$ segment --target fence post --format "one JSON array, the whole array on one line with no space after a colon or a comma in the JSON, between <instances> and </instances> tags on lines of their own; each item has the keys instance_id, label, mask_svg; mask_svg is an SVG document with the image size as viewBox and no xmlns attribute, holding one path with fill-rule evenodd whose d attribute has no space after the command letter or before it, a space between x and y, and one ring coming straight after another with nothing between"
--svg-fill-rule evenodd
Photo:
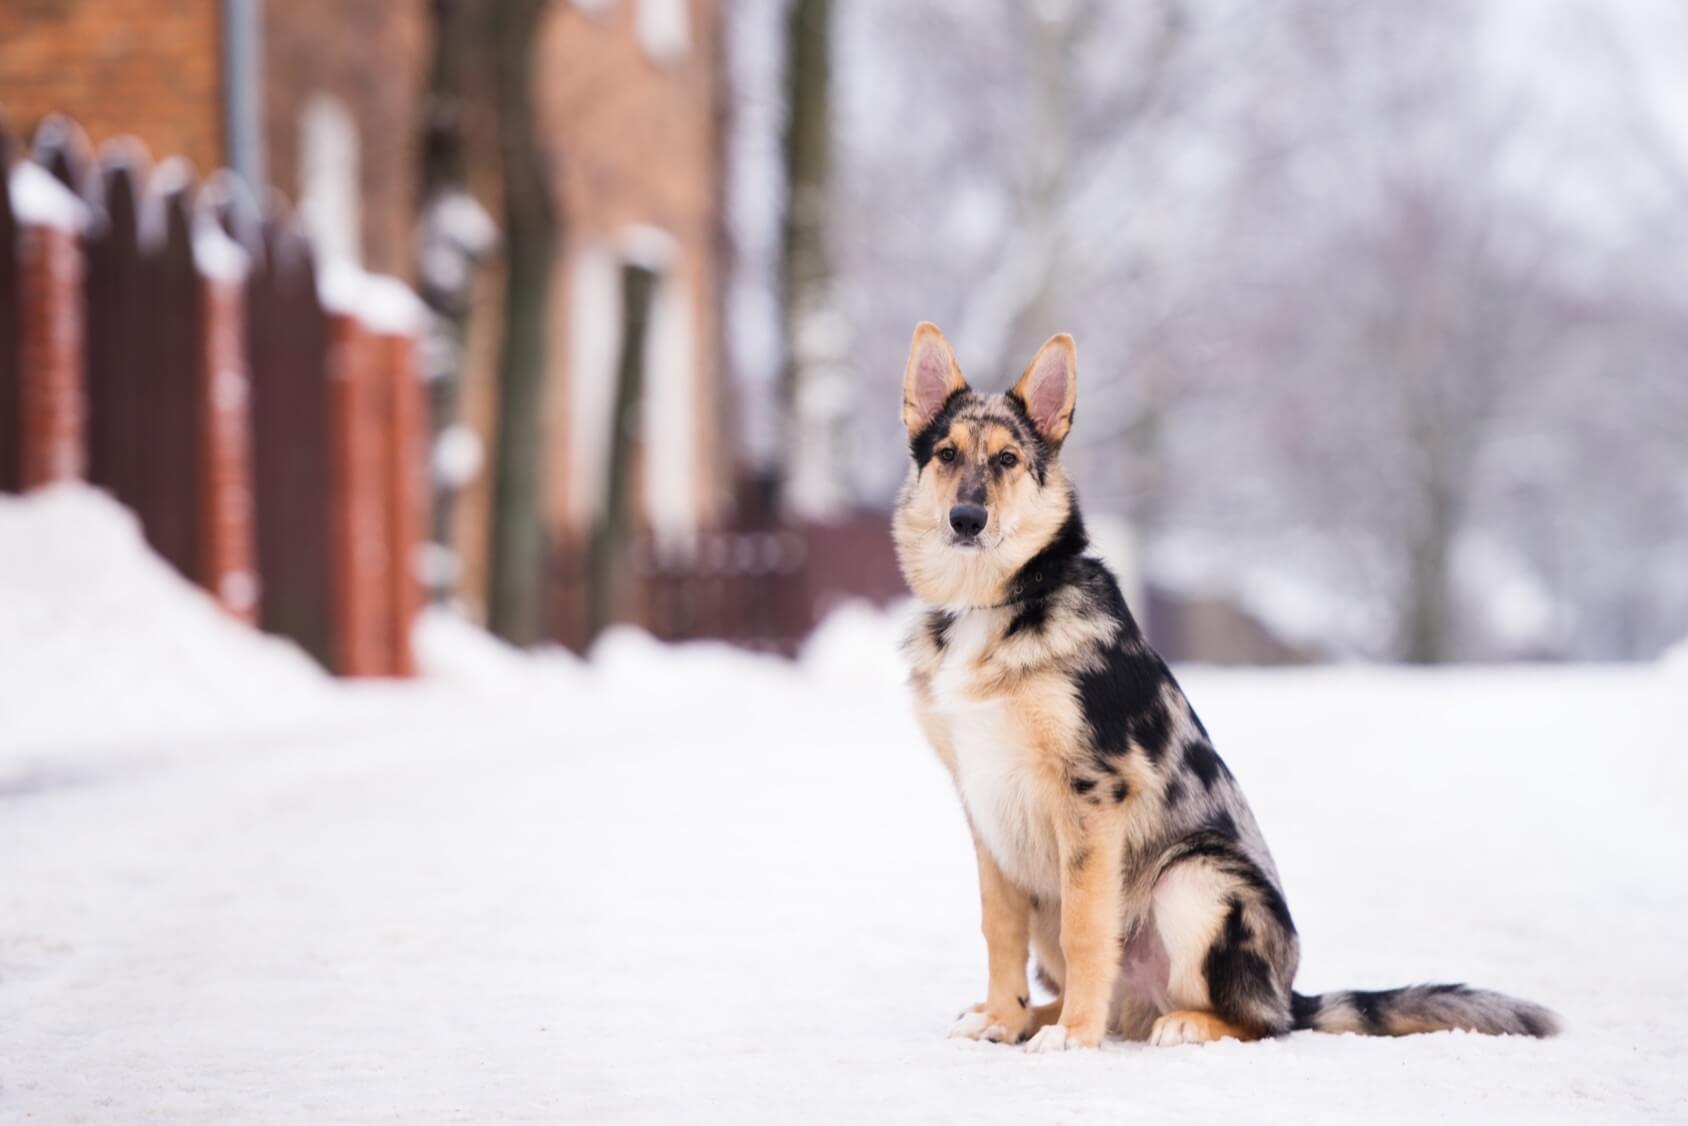
<instances>
[{"instance_id":1,"label":"fence post","mask_svg":"<svg viewBox=\"0 0 1688 1126\"><path fill-rule=\"evenodd\" d=\"M19 282L19 249L17 245L17 225L12 213L10 181L14 145L4 115L0 112L0 492L14 493L21 490L21 388L20 319L17 306Z\"/></svg>"},{"instance_id":2,"label":"fence post","mask_svg":"<svg viewBox=\"0 0 1688 1126\"><path fill-rule=\"evenodd\" d=\"M416 566L428 513L429 498L426 455L425 401L415 337L408 333L386 332L378 337L382 353L387 406L385 495L389 573L392 672L400 676L415 676L416 668L411 645L411 629L424 601L424 588Z\"/></svg>"},{"instance_id":3,"label":"fence post","mask_svg":"<svg viewBox=\"0 0 1688 1126\"><path fill-rule=\"evenodd\" d=\"M245 350L244 301L248 263L245 251L224 232L207 210L209 203L202 198L194 239L194 255L200 281L199 400L201 581L229 612L250 623L256 623L259 589L256 561L250 425L250 378Z\"/></svg>"},{"instance_id":4,"label":"fence post","mask_svg":"<svg viewBox=\"0 0 1688 1126\"><path fill-rule=\"evenodd\" d=\"M26 489L82 475L85 414L82 383L83 265L79 235L88 214L82 202L39 166L24 160L13 167L8 179L19 253L17 302L20 325L18 406L21 486Z\"/></svg>"},{"instance_id":5,"label":"fence post","mask_svg":"<svg viewBox=\"0 0 1688 1126\"><path fill-rule=\"evenodd\" d=\"M351 675L413 675L409 632L424 595L413 563L425 526L424 408L415 341L425 311L413 293L400 282L343 266L326 272L321 290L329 310L331 426L333 436L332 487L335 509L335 565L342 672Z\"/></svg>"},{"instance_id":6,"label":"fence post","mask_svg":"<svg viewBox=\"0 0 1688 1126\"><path fill-rule=\"evenodd\" d=\"M250 420L258 571L261 576L260 621L264 629L292 638L325 667L337 668L335 522L327 320L320 304L314 263L303 237L278 207L262 221L246 286L246 334L251 393Z\"/></svg>"},{"instance_id":7,"label":"fence post","mask_svg":"<svg viewBox=\"0 0 1688 1126\"><path fill-rule=\"evenodd\" d=\"M390 672L386 649L385 607L381 595L387 548L385 522L380 518L382 463L374 342L355 314L344 307L333 309L328 317L331 451L331 501L333 508L333 557L336 671L346 676L381 676Z\"/></svg>"}]
</instances>

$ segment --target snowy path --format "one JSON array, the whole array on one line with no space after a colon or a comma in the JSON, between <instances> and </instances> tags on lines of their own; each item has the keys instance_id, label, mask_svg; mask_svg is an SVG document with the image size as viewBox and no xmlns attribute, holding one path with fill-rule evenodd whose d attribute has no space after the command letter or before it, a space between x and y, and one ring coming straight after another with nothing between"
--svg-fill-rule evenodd
<instances>
[{"instance_id":1,"label":"snowy path","mask_svg":"<svg viewBox=\"0 0 1688 1126\"><path fill-rule=\"evenodd\" d=\"M1155 1049L1123 1044L1055 1059L942 1038L954 1012L982 994L971 855L953 797L908 719L892 658L864 627L824 648L806 671L714 650L678 654L623 637L589 673L560 669L497 690L367 690L287 731L71 760L52 768L0 745L0 1121L622 1121L1283 1121L1678 1122L1688 1119L1688 886L1680 867L1688 852L1688 680L1677 670L1598 671L1187 673L1184 682L1252 799L1275 850L1304 939L1303 990L1468 979L1558 1007L1570 1031L1549 1043L1443 1034L1395 1042L1302 1034L1267 1044Z\"/></svg>"}]
</instances>

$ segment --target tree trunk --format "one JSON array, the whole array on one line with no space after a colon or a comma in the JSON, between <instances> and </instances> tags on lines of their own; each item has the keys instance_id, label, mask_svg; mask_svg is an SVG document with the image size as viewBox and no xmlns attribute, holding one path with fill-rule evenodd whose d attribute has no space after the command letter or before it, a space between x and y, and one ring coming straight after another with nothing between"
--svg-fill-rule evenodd
<instances>
[{"instance_id":1,"label":"tree trunk","mask_svg":"<svg viewBox=\"0 0 1688 1126\"><path fill-rule=\"evenodd\" d=\"M1421 520L1408 547L1408 566L1403 657L1414 664L1436 664L1449 660L1453 644L1449 632L1450 612L1451 553L1458 522L1458 502L1440 478L1443 467L1431 466L1431 479L1426 482L1419 502L1424 506Z\"/></svg>"},{"instance_id":2,"label":"tree trunk","mask_svg":"<svg viewBox=\"0 0 1688 1126\"><path fill-rule=\"evenodd\" d=\"M622 593L619 578L625 571L629 533L632 521L629 501L633 456L639 430L648 323L657 275L647 267L629 263L623 267L621 280L623 319L612 427L608 478L604 503L595 520L589 549L588 640L598 634L613 618Z\"/></svg>"},{"instance_id":3,"label":"tree trunk","mask_svg":"<svg viewBox=\"0 0 1688 1126\"><path fill-rule=\"evenodd\" d=\"M492 527L489 625L499 635L516 644L528 644L540 637L543 613L544 540L540 512L540 420L546 362L547 292L559 222L552 209L548 171L535 134L532 82L534 47L545 0L497 0L493 13L497 68L498 136L505 193L505 323L499 366L499 392Z\"/></svg>"},{"instance_id":4,"label":"tree trunk","mask_svg":"<svg viewBox=\"0 0 1688 1126\"><path fill-rule=\"evenodd\" d=\"M830 129L829 84L831 0L793 0L788 16L787 113L783 143L789 194L782 227L782 310L785 353L780 385L781 451L784 472L771 483L775 502L813 516L841 504L844 404L818 383L841 374L843 344L832 292L832 272L825 227L828 205ZM849 387L845 376L838 391Z\"/></svg>"}]
</instances>

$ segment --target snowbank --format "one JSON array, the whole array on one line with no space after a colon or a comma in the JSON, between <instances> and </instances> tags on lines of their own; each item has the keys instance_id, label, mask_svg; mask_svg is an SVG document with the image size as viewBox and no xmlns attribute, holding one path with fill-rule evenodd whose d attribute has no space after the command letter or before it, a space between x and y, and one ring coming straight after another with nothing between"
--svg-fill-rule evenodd
<instances>
[{"instance_id":1,"label":"snowbank","mask_svg":"<svg viewBox=\"0 0 1688 1126\"><path fill-rule=\"evenodd\" d=\"M419 616L412 630L412 643L419 674L430 683L480 689L514 689L543 680L558 686L585 674L580 660L559 647L546 647L527 653L490 634L455 608L430 605Z\"/></svg>"},{"instance_id":2,"label":"snowbank","mask_svg":"<svg viewBox=\"0 0 1688 1126\"><path fill-rule=\"evenodd\" d=\"M1659 662L1662 667L1674 673L1688 675L1688 639L1684 639L1666 650L1660 657Z\"/></svg>"},{"instance_id":3,"label":"snowbank","mask_svg":"<svg viewBox=\"0 0 1688 1126\"><path fill-rule=\"evenodd\" d=\"M0 714L0 753L8 757L89 746L156 745L186 735L249 728L254 724L293 717L326 701L330 688L326 676L295 647L236 622L147 548L134 517L104 493L66 484L20 498L0 496Z\"/></svg>"},{"instance_id":4,"label":"snowbank","mask_svg":"<svg viewBox=\"0 0 1688 1126\"><path fill-rule=\"evenodd\" d=\"M864 601L852 600L833 609L805 642L800 655L801 664L812 676L841 688L853 686L883 691L900 689L908 680L907 666L900 649L919 610L917 602L911 599L883 611Z\"/></svg>"}]
</instances>

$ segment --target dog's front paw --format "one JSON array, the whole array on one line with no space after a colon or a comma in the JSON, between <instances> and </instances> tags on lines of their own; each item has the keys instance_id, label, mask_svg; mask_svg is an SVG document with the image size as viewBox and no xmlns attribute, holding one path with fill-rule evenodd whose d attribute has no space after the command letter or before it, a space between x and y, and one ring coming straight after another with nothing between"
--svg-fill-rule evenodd
<instances>
[{"instance_id":1,"label":"dog's front paw","mask_svg":"<svg viewBox=\"0 0 1688 1126\"><path fill-rule=\"evenodd\" d=\"M1011 1025L1008 1021L995 1017L979 1005L961 1014L948 1031L948 1037L995 1042L1017 1042L1020 1038L1020 1031L1017 1025Z\"/></svg>"},{"instance_id":2,"label":"dog's front paw","mask_svg":"<svg viewBox=\"0 0 1688 1126\"><path fill-rule=\"evenodd\" d=\"M1029 1053L1050 1053L1082 1048L1094 1048L1099 1045L1100 1037L1091 1038L1075 1032L1060 1024L1049 1024L1036 1033L1025 1045L1025 1050Z\"/></svg>"}]
</instances>

